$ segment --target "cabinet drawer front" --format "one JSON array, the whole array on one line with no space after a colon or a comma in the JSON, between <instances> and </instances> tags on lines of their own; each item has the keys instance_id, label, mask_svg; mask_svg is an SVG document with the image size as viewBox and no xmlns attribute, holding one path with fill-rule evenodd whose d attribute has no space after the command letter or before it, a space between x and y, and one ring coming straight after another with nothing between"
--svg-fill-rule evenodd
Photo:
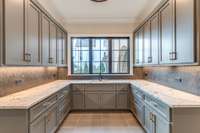
<instances>
[{"instance_id":1,"label":"cabinet drawer front","mask_svg":"<svg viewBox=\"0 0 200 133\"><path fill-rule=\"evenodd\" d=\"M64 89L58 93L58 99L62 99L64 97L70 97L70 87L69 89L68 87Z\"/></svg>"},{"instance_id":2,"label":"cabinet drawer front","mask_svg":"<svg viewBox=\"0 0 200 133\"><path fill-rule=\"evenodd\" d=\"M166 119L169 121L170 119L170 107L162 102L149 96L146 96L145 99L145 103L152 107L153 108L161 115Z\"/></svg>"},{"instance_id":3,"label":"cabinet drawer front","mask_svg":"<svg viewBox=\"0 0 200 133\"><path fill-rule=\"evenodd\" d=\"M141 91L135 87L133 87L132 90L133 96L136 97L141 98L139 99L144 99L145 94Z\"/></svg>"},{"instance_id":4,"label":"cabinet drawer front","mask_svg":"<svg viewBox=\"0 0 200 133\"><path fill-rule=\"evenodd\" d=\"M117 87L117 91L128 91L129 87L129 84L117 84L116 87L117 85L116 89Z\"/></svg>"},{"instance_id":5,"label":"cabinet drawer front","mask_svg":"<svg viewBox=\"0 0 200 133\"><path fill-rule=\"evenodd\" d=\"M30 122L31 122L41 115L41 114L57 102L57 95L55 95L51 97L40 103L36 105L30 109Z\"/></svg>"},{"instance_id":6,"label":"cabinet drawer front","mask_svg":"<svg viewBox=\"0 0 200 133\"><path fill-rule=\"evenodd\" d=\"M97 84L93 85L88 85L85 87L85 91L90 91L88 92L95 91L102 91L106 92L115 91L115 85L113 84Z\"/></svg>"},{"instance_id":7,"label":"cabinet drawer front","mask_svg":"<svg viewBox=\"0 0 200 133\"><path fill-rule=\"evenodd\" d=\"M74 85L72 85L72 90L76 92L83 92L84 90L84 85L78 84Z\"/></svg>"}]
</instances>

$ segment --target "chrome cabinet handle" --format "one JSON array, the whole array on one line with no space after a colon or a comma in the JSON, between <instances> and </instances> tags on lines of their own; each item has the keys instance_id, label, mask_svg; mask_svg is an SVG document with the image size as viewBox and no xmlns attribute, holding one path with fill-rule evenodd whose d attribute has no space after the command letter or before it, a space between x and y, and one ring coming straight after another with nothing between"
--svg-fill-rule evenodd
<instances>
[{"instance_id":1,"label":"chrome cabinet handle","mask_svg":"<svg viewBox=\"0 0 200 133\"><path fill-rule=\"evenodd\" d=\"M169 55L169 59L172 60L176 60L177 58L177 53L175 52L170 52Z\"/></svg>"},{"instance_id":2,"label":"chrome cabinet handle","mask_svg":"<svg viewBox=\"0 0 200 133\"><path fill-rule=\"evenodd\" d=\"M49 59L49 63L52 64L53 64L53 58L51 56Z\"/></svg>"},{"instance_id":3,"label":"chrome cabinet handle","mask_svg":"<svg viewBox=\"0 0 200 133\"><path fill-rule=\"evenodd\" d=\"M27 62L31 62L31 54L29 53L25 53L25 61Z\"/></svg>"},{"instance_id":4,"label":"chrome cabinet handle","mask_svg":"<svg viewBox=\"0 0 200 133\"><path fill-rule=\"evenodd\" d=\"M148 63L152 63L152 57L148 57Z\"/></svg>"}]
</instances>

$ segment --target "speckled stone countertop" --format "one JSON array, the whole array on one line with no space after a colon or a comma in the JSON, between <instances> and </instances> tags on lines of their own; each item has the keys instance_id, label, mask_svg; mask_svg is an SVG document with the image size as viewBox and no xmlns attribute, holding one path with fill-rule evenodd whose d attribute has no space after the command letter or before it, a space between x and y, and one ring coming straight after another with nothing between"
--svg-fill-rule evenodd
<instances>
[{"instance_id":1,"label":"speckled stone countertop","mask_svg":"<svg viewBox=\"0 0 200 133\"><path fill-rule=\"evenodd\" d=\"M45 99L51 95L57 92L67 86L73 83L74 84L95 84L126 83L131 84L139 88L146 93L165 103L171 107L173 108L184 107L200 107L200 97L184 92L171 88L144 80L105 80L101 81L95 80L58 80L53 82L42 85L23 91L3 97L0 98L0 109L28 109Z\"/></svg>"}]
</instances>

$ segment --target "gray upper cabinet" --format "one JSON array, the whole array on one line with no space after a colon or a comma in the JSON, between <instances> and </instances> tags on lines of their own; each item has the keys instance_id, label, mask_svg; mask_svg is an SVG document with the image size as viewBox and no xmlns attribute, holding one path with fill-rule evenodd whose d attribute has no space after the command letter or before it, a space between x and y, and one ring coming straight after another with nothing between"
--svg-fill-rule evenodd
<instances>
[{"instance_id":1,"label":"gray upper cabinet","mask_svg":"<svg viewBox=\"0 0 200 133\"><path fill-rule=\"evenodd\" d=\"M58 66L62 67L66 66L67 62L67 48L66 35L62 30L58 29L57 32L57 50L58 62Z\"/></svg>"},{"instance_id":2,"label":"gray upper cabinet","mask_svg":"<svg viewBox=\"0 0 200 133\"><path fill-rule=\"evenodd\" d=\"M167 0L161 4L155 11L144 23L141 27L137 28L135 35L135 66L147 65L168 65L172 66L181 65L186 65L197 64L199 60L199 52L198 48L200 44L199 43L198 31L199 23L198 24L199 18L198 12L199 10L199 5L197 0ZM140 32L144 28L144 34L142 39ZM143 42L143 54L139 54L142 46ZM140 59L143 58L139 56L143 56L144 62L140 64Z\"/></svg>"},{"instance_id":3,"label":"gray upper cabinet","mask_svg":"<svg viewBox=\"0 0 200 133\"><path fill-rule=\"evenodd\" d=\"M41 23L40 24L41 20L40 22L41 17L41 13L39 9L34 5L33 4L32 2L28 1L27 2L27 9L26 28L26 39L27 37L25 48L25 61L27 61L29 65L41 65L41 38L40 33L41 33L40 29Z\"/></svg>"},{"instance_id":4,"label":"gray upper cabinet","mask_svg":"<svg viewBox=\"0 0 200 133\"><path fill-rule=\"evenodd\" d=\"M151 37L150 42L151 40L151 55L149 59L150 64L156 65L159 64L159 18L158 14L155 14L150 20Z\"/></svg>"},{"instance_id":5,"label":"gray upper cabinet","mask_svg":"<svg viewBox=\"0 0 200 133\"><path fill-rule=\"evenodd\" d=\"M138 66L144 65L143 64L143 52L144 54L143 47L144 39L143 38L144 34L143 33L143 28L142 28L136 32L135 35L135 39L136 37L135 42L135 51L136 49L135 54L135 65Z\"/></svg>"},{"instance_id":6,"label":"gray upper cabinet","mask_svg":"<svg viewBox=\"0 0 200 133\"><path fill-rule=\"evenodd\" d=\"M67 66L67 34L63 32L62 36L63 34L63 39L62 37L63 41L63 52L62 56L63 60L63 65L66 66Z\"/></svg>"},{"instance_id":7,"label":"gray upper cabinet","mask_svg":"<svg viewBox=\"0 0 200 133\"><path fill-rule=\"evenodd\" d=\"M189 63L191 64L195 62L196 62L195 48L195 24L194 26L195 22L195 0L176 0L175 8L176 10L176 35L175 56L174 63L181 63L185 64Z\"/></svg>"},{"instance_id":8,"label":"gray upper cabinet","mask_svg":"<svg viewBox=\"0 0 200 133\"><path fill-rule=\"evenodd\" d=\"M50 46L49 48L50 44L50 21L44 14L42 17L42 32L41 36L42 46L41 44L42 48L42 64L46 66L48 66L49 62L49 56L50 52L49 54Z\"/></svg>"},{"instance_id":9,"label":"gray upper cabinet","mask_svg":"<svg viewBox=\"0 0 200 133\"><path fill-rule=\"evenodd\" d=\"M57 33L56 28L62 29L62 32L66 33L64 29L58 25L56 21L50 16L48 14L43 8L40 4L33 0L14 0L16 1L8 0L0 0L0 52L0 64L15 66L25 65L38 66L44 65L45 66L57 66L58 61L57 60ZM61 35L60 40L62 43L61 48L62 46L62 51L60 56L63 59L59 61L61 61L63 65L66 64L66 56L63 55L66 54L66 51L63 51L65 48L64 44L63 35ZM4 17L2 16L4 12ZM3 37L5 38L3 41ZM5 41L5 43L2 42Z\"/></svg>"},{"instance_id":10,"label":"gray upper cabinet","mask_svg":"<svg viewBox=\"0 0 200 133\"><path fill-rule=\"evenodd\" d=\"M64 64L63 55L63 48L64 50L63 45L63 34L61 30L59 29L57 29L57 57L58 61L57 59L58 63L58 66L62 66Z\"/></svg>"},{"instance_id":11,"label":"gray upper cabinet","mask_svg":"<svg viewBox=\"0 0 200 133\"><path fill-rule=\"evenodd\" d=\"M151 39L150 41L151 37L150 39L151 35L151 32L150 34L151 28L150 21L147 21L145 25L144 26L144 64L147 64L152 63L152 55L151 51L152 53L151 48Z\"/></svg>"},{"instance_id":12,"label":"gray upper cabinet","mask_svg":"<svg viewBox=\"0 0 200 133\"><path fill-rule=\"evenodd\" d=\"M25 37L24 29L25 31L24 23L25 16L24 18L25 2L24 0L16 0L14 1L10 0L6 0L4 1L5 7L5 30L5 44L4 42L5 48L4 46L5 50L5 65L23 65L27 63L24 60L24 46L25 42L24 41Z\"/></svg>"},{"instance_id":13,"label":"gray upper cabinet","mask_svg":"<svg viewBox=\"0 0 200 133\"><path fill-rule=\"evenodd\" d=\"M174 19L173 14L173 0L169 0L162 8L159 13L160 15L160 47L160 63L163 64L168 64L172 63L173 58L175 52L173 48L174 48L174 27L173 23Z\"/></svg>"},{"instance_id":14,"label":"gray upper cabinet","mask_svg":"<svg viewBox=\"0 0 200 133\"><path fill-rule=\"evenodd\" d=\"M52 65L56 65L57 63L57 32L56 25L55 24L51 22L50 25L50 48L49 53L50 51L49 56L49 64Z\"/></svg>"}]
</instances>

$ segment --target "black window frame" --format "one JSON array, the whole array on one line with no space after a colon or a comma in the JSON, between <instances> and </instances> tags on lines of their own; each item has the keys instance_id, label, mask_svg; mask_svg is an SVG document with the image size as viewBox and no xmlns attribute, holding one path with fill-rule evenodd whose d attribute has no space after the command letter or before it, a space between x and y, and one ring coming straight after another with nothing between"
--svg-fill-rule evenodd
<instances>
[{"instance_id":1,"label":"black window frame","mask_svg":"<svg viewBox=\"0 0 200 133\"><path fill-rule=\"evenodd\" d=\"M130 37L71 37L71 74L74 75L100 75L98 74L105 75L125 75L130 74ZM73 57L73 39L89 39L89 73L74 73L74 69L73 64L74 66ZM101 67L100 69L100 73L93 73L93 59L92 55L94 50L92 50L92 40L95 39L107 39L108 41L109 48L108 50L109 56L108 65L109 69L108 67L108 73L102 73L101 71ZM128 69L126 73L113 73L112 70L112 63L116 61L113 61L112 58L112 52L116 50L113 50L112 47L112 40L114 39L127 39L128 43L128 49L126 50L118 50L121 51L127 51L128 53L128 60L123 62L127 62L127 69ZM104 51L103 49L102 51ZM101 50L100 51L101 53ZM101 64L101 61L100 62Z\"/></svg>"}]
</instances>

